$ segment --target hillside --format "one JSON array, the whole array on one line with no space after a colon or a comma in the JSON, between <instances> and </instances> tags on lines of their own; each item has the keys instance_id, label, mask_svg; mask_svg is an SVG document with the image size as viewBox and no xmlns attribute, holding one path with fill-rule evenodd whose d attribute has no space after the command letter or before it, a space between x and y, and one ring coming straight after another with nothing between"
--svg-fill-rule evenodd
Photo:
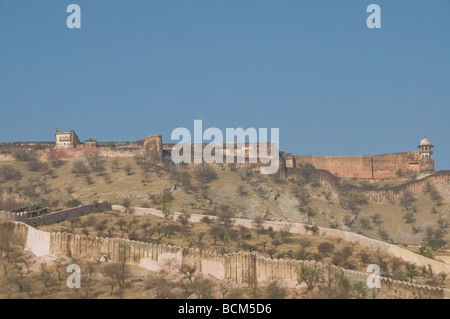
<instances>
[{"instance_id":1,"label":"hillside","mask_svg":"<svg viewBox=\"0 0 450 319\"><path fill-rule=\"evenodd\" d=\"M139 158L107 158L98 160L102 169L90 168L87 160L73 160L61 161L54 167L51 162L32 164L28 162L2 162L0 169L0 188L27 196L29 204L41 201L43 205L55 208L65 206L68 201L75 199L83 203L105 200L116 204L122 204L124 200L135 206L156 206L150 196L159 194L168 189L174 198L167 209L188 213L215 214L220 205L227 205L235 213L235 217L254 218L261 215L267 220L302 222L360 233L369 237L397 243L420 245L426 235L426 227L437 227L438 220L448 218L450 211L450 188L448 183L437 185L436 190L442 198L438 203L432 200L430 194L415 194L407 210L398 200L384 203L367 203L365 198L355 198L351 196L341 196L328 183L313 183L305 181L288 181L252 172L249 168L218 167L205 169L168 166L163 169L147 165ZM17 170L19 177L6 178L1 172L6 167ZM2 209L14 207L14 199L9 200L4 199ZM380 185L387 184L392 185L399 181L395 180L378 181ZM348 180L349 183L364 184L368 182ZM74 165L79 165L79 173L74 172ZM22 199L16 206L25 206Z\"/></svg>"},{"instance_id":2,"label":"hillside","mask_svg":"<svg viewBox=\"0 0 450 319\"><path fill-rule=\"evenodd\" d=\"M440 287L449 287L448 279L425 269L417 269L397 258L336 238L275 232L267 228L253 229L227 224L227 220L232 217L264 221L279 221L298 222L359 233L368 237L399 244L411 250L439 260L445 260L450 253L446 250L446 244L449 239L446 220L449 216L450 187L447 182L431 187L425 192L394 201L380 203L369 202L366 197L354 192L343 196L327 182L318 183L303 179L293 180L259 174L250 168L201 166L195 167L175 166L166 161L164 167L152 166L139 157L131 158L95 158L42 162L36 160L3 162L0 166L0 185L2 192L0 208L9 210L26 206L48 207L51 212L64 207L103 201L126 206L156 207L169 215L173 212L181 212L187 217L191 214L203 214L207 216L219 216L220 223L206 220L201 223L191 223L186 220L171 221L152 216L137 216L110 211L90 215L56 224L41 226L41 230L67 232L83 235L127 239L186 247L196 247L224 254L241 251L254 251L271 258L290 258L304 260L313 260L364 272L369 263L380 264L383 276L395 279ZM344 182L359 187L383 187L401 184L409 179L378 180L370 183L352 178ZM142 285L133 285L131 290L126 293L130 296L141 296ZM146 275L137 270L136 282L142 282ZM108 295L101 284L96 293ZM239 294L250 295L242 290Z\"/></svg>"}]
</instances>

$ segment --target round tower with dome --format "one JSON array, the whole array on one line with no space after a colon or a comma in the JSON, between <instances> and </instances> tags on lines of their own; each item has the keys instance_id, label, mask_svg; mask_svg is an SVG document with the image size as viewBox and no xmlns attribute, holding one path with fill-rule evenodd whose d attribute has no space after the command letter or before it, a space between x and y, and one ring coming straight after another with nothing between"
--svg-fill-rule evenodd
<instances>
[{"instance_id":1,"label":"round tower with dome","mask_svg":"<svg viewBox=\"0 0 450 319\"><path fill-rule=\"evenodd\" d=\"M418 147L419 149L419 163L420 171L423 172L433 172L434 170L434 161L432 158L433 151L431 149L434 147L429 140L425 137L421 141Z\"/></svg>"}]
</instances>

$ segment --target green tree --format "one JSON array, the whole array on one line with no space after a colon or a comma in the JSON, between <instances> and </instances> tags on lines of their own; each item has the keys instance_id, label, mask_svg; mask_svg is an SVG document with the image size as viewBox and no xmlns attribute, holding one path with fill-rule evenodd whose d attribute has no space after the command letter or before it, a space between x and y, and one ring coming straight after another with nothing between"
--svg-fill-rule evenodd
<instances>
[{"instance_id":1,"label":"green tree","mask_svg":"<svg viewBox=\"0 0 450 319\"><path fill-rule=\"evenodd\" d=\"M307 287L307 290L311 290L318 286L318 285L324 281L322 270L315 264L311 266L308 266L303 263L301 263L301 264L298 271L298 280L299 284L306 283Z\"/></svg>"}]
</instances>

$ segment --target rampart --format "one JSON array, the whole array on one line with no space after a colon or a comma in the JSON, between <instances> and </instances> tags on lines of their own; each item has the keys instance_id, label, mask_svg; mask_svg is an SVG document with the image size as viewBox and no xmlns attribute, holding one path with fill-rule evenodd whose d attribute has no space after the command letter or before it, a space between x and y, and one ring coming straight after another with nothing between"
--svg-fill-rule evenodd
<instances>
[{"instance_id":1,"label":"rampart","mask_svg":"<svg viewBox=\"0 0 450 319\"><path fill-rule=\"evenodd\" d=\"M77 218L87 214L103 211L107 206L108 204L98 203L94 204L84 205L55 212L41 215L34 217L29 216L29 212L21 212L17 213L2 211L0 213L0 220L19 221L31 225L36 226L45 225L62 222L71 218Z\"/></svg>"},{"instance_id":2,"label":"rampart","mask_svg":"<svg viewBox=\"0 0 450 319\"><path fill-rule=\"evenodd\" d=\"M344 269L317 262L293 260L289 259L276 259L266 258L254 252L241 252L222 255L218 253L191 248L185 248L168 245L132 241L128 240L75 235L66 233L50 233L37 230L23 223L16 222L16 232L22 235L24 248L38 256L71 257L93 259L99 261L105 257L114 262L123 262L150 270L156 271L166 267L167 261L171 260L171 266L178 270L184 264L195 266L198 272L221 280L227 279L236 284L243 286L264 286L272 281L277 280L290 287L299 287L297 272L302 264L322 270L324 274L343 274L353 282L366 282L369 274ZM380 297L387 298L440 298L449 297L448 290L398 281L381 277Z\"/></svg>"},{"instance_id":3,"label":"rampart","mask_svg":"<svg viewBox=\"0 0 450 319\"><path fill-rule=\"evenodd\" d=\"M427 184L434 185L449 182L450 180L450 170L445 170L436 172L421 179L411 181L395 186L379 189L365 189L360 187L349 185L343 185L339 183L342 179L326 170L320 169L310 169L290 168L286 168L285 177L296 179L305 178L311 182L326 182L333 186L340 194L346 194L354 192L366 195L371 202L382 202L391 199L397 199L404 195L403 194L408 192L414 194L422 193Z\"/></svg>"},{"instance_id":4,"label":"rampart","mask_svg":"<svg viewBox=\"0 0 450 319\"><path fill-rule=\"evenodd\" d=\"M341 238L346 241L355 243L363 247L381 252L386 253L392 256L400 258L406 261L415 263L419 267L431 267L434 273L438 273L442 272L450 274L450 265L445 263L416 254L408 250L395 245L369 238L359 234L330 228L318 227L319 234L334 238ZM300 223L296 223L269 221L264 221L263 225L265 228L272 227L274 231L287 231L298 234L312 234L304 227L308 225ZM147 208L133 207L132 210L135 215L151 215L163 218L165 217L164 213L158 210L151 208ZM248 219L241 219L233 218L234 225L240 226L241 225L250 228L255 227L252 220ZM200 222L206 216L199 214L190 214L189 222ZM112 209L118 211L125 211L125 208L119 205L112 205ZM172 219L177 220L181 213L176 212L171 215ZM212 219L215 219L215 216L207 216Z\"/></svg>"},{"instance_id":5,"label":"rampart","mask_svg":"<svg viewBox=\"0 0 450 319\"><path fill-rule=\"evenodd\" d=\"M312 164L315 168L326 170L333 174L336 174L342 177L352 177L368 179L372 179L391 178L396 177L396 170L400 169L405 171L408 170L415 172L419 172L419 151L407 152L376 155L346 156L321 156L299 155L294 155L297 164L306 163Z\"/></svg>"},{"instance_id":6,"label":"rampart","mask_svg":"<svg viewBox=\"0 0 450 319\"><path fill-rule=\"evenodd\" d=\"M417 194L422 193L427 184L433 185L450 182L450 171L446 170L444 171L439 171L421 179L412 181L399 185L387 188L381 189L371 189L371 190L347 187L345 188L337 188L341 193L358 192L365 194L371 201L378 201L382 202L391 199L397 199L401 197L404 193L408 193Z\"/></svg>"}]
</instances>

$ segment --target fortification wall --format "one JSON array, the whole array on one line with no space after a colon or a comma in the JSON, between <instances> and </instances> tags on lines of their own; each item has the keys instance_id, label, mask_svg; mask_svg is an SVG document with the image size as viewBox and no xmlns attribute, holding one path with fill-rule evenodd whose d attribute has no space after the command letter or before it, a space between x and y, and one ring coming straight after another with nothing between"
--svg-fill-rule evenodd
<instances>
[{"instance_id":1,"label":"fortification wall","mask_svg":"<svg viewBox=\"0 0 450 319\"><path fill-rule=\"evenodd\" d=\"M0 220L13 221L18 221L22 222L27 223L27 212L15 213L4 211L0 211Z\"/></svg>"},{"instance_id":2,"label":"fortification wall","mask_svg":"<svg viewBox=\"0 0 450 319\"><path fill-rule=\"evenodd\" d=\"M433 185L450 182L450 171L439 171L422 179L383 189L370 190L352 189L339 189L340 192L345 193L355 191L360 192L364 194L368 197L370 201L378 202L382 202L391 199L397 199L401 197L406 192L417 194L422 193L427 184Z\"/></svg>"},{"instance_id":3,"label":"fortification wall","mask_svg":"<svg viewBox=\"0 0 450 319\"><path fill-rule=\"evenodd\" d=\"M322 169L338 175L342 177L373 178L389 178L396 177L395 173L397 169L408 170L419 172L419 151L407 152L376 155L346 156L324 156L298 155L292 156L297 164L308 163L312 164L318 169ZM55 149L55 142L0 143L0 161L12 160L11 151L18 149L31 150L38 144L45 147L46 149L39 151L42 159L49 159L56 156L60 159L84 158L86 152L92 149L98 151L100 156L109 157L132 157L136 155L143 155L161 165L162 164L163 152L170 154L174 145L177 144L169 143L163 144L161 135L148 136L145 141L131 142L122 142L112 143L116 146L110 146L112 142L104 142L96 143L98 147L91 147L81 144L74 148L60 149ZM250 149L259 149L259 145L250 144L246 143L245 148L245 163L239 164L241 166L246 166L251 165L249 159L251 154ZM220 144L216 151L226 155L225 145ZM237 155L237 145L233 145L233 156ZM260 158L261 157L257 156L255 165L261 166ZM284 168L286 158L282 157L279 161ZM193 160L194 152L192 151L191 164L195 165ZM292 164L292 157L289 153L289 163ZM202 143L203 150L209 143ZM226 166L228 164L224 157L223 161ZM270 154L271 145L269 143L268 148Z\"/></svg>"},{"instance_id":4,"label":"fortification wall","mask_svg":"<svg viewBox=\"0 0 450 319\"><path fill-rule=\"evenodd\" d=\"M256 253L241 252L224 255L192 248L186 248L157 244L139 242L121 239L102 238L61 233L49 233L37 230L23 223L16 222L15 232L22 235L26 248L38 256L52 256L57 257L66 256L78 258L87 258L99 261L106 256L114 262L124 262L128 264L137 265L149 270L156 271L170 267L173 272L179 270L184 263L195 266L200 273L212 276L218 279L227 279L236 284L243 286L253 285L260 286L266 285L272 281L278 280L290 287L299 287L297 273L300 266L305 265L325 270L324 274L331 273L342 273L352 281L366 282L368 274L344 269L320 263L287 259L272 259L263 257ZM448 291L443 289L406 283L385 278L381 278L380 296L390 298L442 298L448 295Z\"/></svg>"},{"instance_id":5,"label":"fortification wall","mask_svg":"<svg viewBox=\"0 0 450 319\"><path fill-rule=\"evenodd\" d=\"M29 218L26 221L27 224L34 225L45 225L62 222L70 218L77 218L93 212L94 212L99 205L91 204L89 205L85 205L73 208L63 210L43 215L35 217Z\"/></svg>"},{"instance_id":6,"label":"fortification wall","mask_svg":"<svg viewBox=\"0 0 450 319\"><path fill-rule=\"evenodd\" d=\"M25 248L30 251L37 256L46 256L51 253L50 246L51 234L47 232L38 230L32 227L28 227L27 238Z\"/></svg>"},{"instance_id":7,"label":"fortification wall","mask_svg":"<svg viewBox=\"0 0 450 319\"><path fill-rule=\"evenodd\" d=\"M348 185L344 188L338 184L341 179L326 170L316 169L287 168L285 176L287 178L299 179L304 177L306 175L308 180L312 182L326 182L333 186L341 193L346 194L344 193L358 192L367 196L369 201L376 202L383 202L392 199L398 199L406 192L417 194L422 193L423 189L428 183L434 185L449 182L450 180L450 171L439 171L434 173L419 180L412 181L392 187L380 189L363 189L359 187L349 187Z\"/></svg>"},{"instance_id":8,"label":"fortification wall","mask_svg":"<svg viewBox=\"0 0 450 319\"><path fill-rule=\"evenodd\" d=\"M336 174L342 177L373 178L391 178L396 177L395 173L397 169L407 170L408 169L416 172L420 171L418 163L419 155L418 151L411 152L395 153L378 155L344 156L322 156L300 155L295 155L296 163L310 163L316 168L326 170L333 174Z\"/></svg>"},{"instance_id":9,"label":"fortification wall","mask_svg":"<svg viewBox=\"0 0 450 319\"><path fill-rule=\"evenodd\" d=\"M327 170L333 174L338 174L339 176L348 177L371 178L371 172L370 163L363 163L363 156L322 156L300 155L295 155L294 157L296 160L297 164L304 164L308 163L312 164L315 168Z\"/></svg>"},{"instance_id":10,"label":"fortification wall","mask_svg":"<svg viewBox=\"0 0 450 319\"><path fill-rule=\"evenodd\" d=\"M340 179L340 178L326 170L320 169L310 169L290 168L286 168L285 178L291 178L295 180L305 178L312 182L326 182L332 185L332 186L336 186Z\"/></svg>"},{"instance_id":11,"label":"fortification wall","mask_svg":"<svg viewBox=\"0 0 450 319\"><path fill-rule=\"evenodd\" d=\"M27 224L36 226L37 225L45 225L62 222L70 218L77 218L82 216L88 214L98 211L102 211L104 208L102 203L95 204L84 205L77 207L63 210L47 214L41 215L36 217L32 217L28 218L28 212L23 212L15 213L3 211L0 212L0 220L20 221Z\"/></svg>"},{"instance_id":12,"label":"fortification wall","mask_svg":"<svg viewBox=\"0 0 450 319\"><path fill-rule=\"evenodd\" d=\"M404 171L406 170L410 170L414 172L420 172L419 161L419 154L418 150L413 152L395 153L379 155L372 156L374 178L389 178L396 177L396 170L400 169Z\"/></svg>"},{"instance_id":13,"label":"fortification wall","mask_svg":"<svg viewBox=\"0 0 450 319\"><path fill-rule=\"evenodd\" d=\"M389 254L393 256L401 258L406 261L415 263L419 266L430 266L434 273L444 272L450 274L450 265L436 260L430 259L421 255L416 254L408 250L395 245L369 238L359 234L330 228L318 227L318 230L321 235L336 238L341 238L346 241L352 242L369 249ZM281 222L271 221L264 221L263 226L266 228L271 227L276 231L286 230L292 233L303 234L312 234L305 229L306 224L298 223ZM161 211L151 208L132 207L132 211L137 215L151 215L163 218L165 217ZM254 228L253 221L249 219L240 219L234 218L234 225L243 226L250 228ZM200 222L206 215L196 214L190 214L190 222ZM125 207L118 205L112 205L112 209L118 211L125 211ZM171 218L177 220L181 213L177 212L172 214ZM216 216L207 216L212 219L216 219Z\"/></svg>"},{"instance_id":14,"label":"fortification wall","mask_svg":"<svg viewBox=\"0 0 450 319\"><path fill-rule=\"evenodd\" d=\"M143 148L125 148L103 147L84 147L80 144L78 147L74 148L59 149L55 150L53 149L41 150L42 158L45 160L49 160L54 156L59 159L63 160L72 159L85 158L89 152L96 152L98 156L105 157L132 157L139 154L143 155Z\"/></svg>"}]
</instances>

